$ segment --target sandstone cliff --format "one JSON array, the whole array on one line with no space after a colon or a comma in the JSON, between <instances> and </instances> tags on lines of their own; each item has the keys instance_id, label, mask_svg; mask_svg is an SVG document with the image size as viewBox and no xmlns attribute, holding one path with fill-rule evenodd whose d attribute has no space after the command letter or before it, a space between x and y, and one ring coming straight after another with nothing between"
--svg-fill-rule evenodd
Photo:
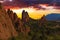
<instances>
[{"instance_id":1,"label":"sandstone cliff","mask_svg":"<svg viewBox=\"0 0 60 40\"><path fill-rule=\"evenodd\" d=\"M7 23L5 23L11 26L8 26L8 28L7 29L9 29L10 31L7 31L11 33L11 35L9 36L7 39L10 38L10 36L12 37L15 37L16 35L19 35L20 33L23 33L26 36L27 34L30 31L30 27L26 25L28 25L29 22L29 15L28 15L28 12L25 12L25 10L22 11L22 19L18 18L18 16L16 15L16 13L15 13L11 10L10 9L7 9L8 10L3 13L3 15L5 15L5 17L3 18L4 20L1 21L7 21ZM8 19L5 19L5 17ZM11 30L12 32L10 32ZM2 39L3 39L3 36ZM23 12L24 11L24 13ZM14 32L12 33L12 32ZM15 33L13 34L13 33ZM10 24L11 24L11 25ZM12 27L12 28L11 28ZM11 28L11 29L10 28ZM7 33L6 33L7 34ZM8 34L9 35L9 34Z\"/></svg>"},{"instance_id":2,"label":"sandstone cliff","mask_svg":"<svg viewBox=\"0 0 60 40\"><path fill-rule=\"evenodd\" d=\"M14 36L14 37L17 36L17 33L12 23L12 21L9 17L7 13L3 8L1 4L0 5L0 39L2 40L6 40L11 37Z\"/></svg>"}]
</instances>

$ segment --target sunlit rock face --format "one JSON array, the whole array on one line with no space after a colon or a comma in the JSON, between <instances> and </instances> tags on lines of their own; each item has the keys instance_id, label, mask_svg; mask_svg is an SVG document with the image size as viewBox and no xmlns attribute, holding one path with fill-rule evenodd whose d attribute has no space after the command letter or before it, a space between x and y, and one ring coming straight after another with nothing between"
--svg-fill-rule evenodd
<instances>
[{"instance_id":1,"label":"sunlit rock face","mask_svg":"<svg viewBox=\"0 0 60 40\"><path fill-rule=\"evenodd\" d=\"M15 30L13 25L12 22L12 21L9 17L6 11L2 8L0 8L0 39L2 40L6 40L11 37L13 36L17 36L17 34L16 30ZM1 6L0 5L0 7L1 7Z\"/></svg>"}]
</instances>

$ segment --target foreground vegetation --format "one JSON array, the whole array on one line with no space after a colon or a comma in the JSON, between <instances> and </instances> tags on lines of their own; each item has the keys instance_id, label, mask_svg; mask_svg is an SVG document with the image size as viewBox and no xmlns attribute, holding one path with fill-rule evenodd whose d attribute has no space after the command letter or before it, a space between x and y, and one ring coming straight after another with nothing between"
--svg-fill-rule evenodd
<instances>
[{"instance_id":1,"label":"foreground vegetation","mask_svg":"<svg viewBox=\"0 0 60 40\"><path fill-rule=\"evenodd\" d=\"M25 35L21 32L20 32L18 37L14 38L11 39L14 40L12 39L16 40L60 40L60 29L59 22L55 22L49 21L45 23L40 26L38 23L37 25L38 21L28 21L30 22L26 25L25 23L26 26L24 27L30 26L30 30L27 35Z\"/></svg>"}]
</instances>

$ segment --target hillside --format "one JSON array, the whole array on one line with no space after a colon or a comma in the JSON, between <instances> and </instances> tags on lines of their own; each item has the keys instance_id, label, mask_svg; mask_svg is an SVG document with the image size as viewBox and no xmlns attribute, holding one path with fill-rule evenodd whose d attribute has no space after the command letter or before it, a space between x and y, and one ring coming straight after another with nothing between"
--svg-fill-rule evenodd
<instances>
[{"instance_id":1,"label":"hillside","mask_svg":"<svg viewBox=\"0 0 60 40\"><path fill-rule=\"evenodd\" d=\"M3 6L0 4L0 40L60 40L60 22L57 22L53 20L53 21L49 21L46 19L46 16L44 14L41 19L35 20L30 18L28 14L28 12L26 12L25 10L22 11L22 19L18 18L18 16L16 15L16 13L15 13L12 10L8 9L6 10L3 8ZM51 19L54 18L54 16L56 16L55 14L54 16L50 16L47 18L50 19L49 17L52 17ZM58 18L59 16L57 16ZM56 18L56 17L55 18Z\"/></svg>"},{"instance_id":2,"label":"hillside","mask_svg":"<svg viewBox=\"0 0 60 40\"><path fill-rule=\"evenodd\" d=\"M45 18L50 21L60 21L60 14L56 13L52 13L47 15L46 16Z\"/></svg>"}]
</instances>

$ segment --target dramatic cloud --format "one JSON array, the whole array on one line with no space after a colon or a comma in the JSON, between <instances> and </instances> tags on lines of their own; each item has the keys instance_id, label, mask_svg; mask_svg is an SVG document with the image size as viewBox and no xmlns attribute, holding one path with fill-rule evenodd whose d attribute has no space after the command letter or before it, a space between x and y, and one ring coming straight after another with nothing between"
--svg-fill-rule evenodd
<instances>
[{"instance_id":1,"label":"dramatic cloud","mask_svg":"<svg viewBox=\"0 0 60 40\"><path fill-rule=\"evenodd\" d=\"M42 7L38 5L41 4L49 4L50 7L51 5L54 6L55 5L56 6L60 6L60 0L6 0L3 4L6 6L14 6L22 8L27 7L33 6L32 7L40 9Z\"/></svg>"}]
</instances>

